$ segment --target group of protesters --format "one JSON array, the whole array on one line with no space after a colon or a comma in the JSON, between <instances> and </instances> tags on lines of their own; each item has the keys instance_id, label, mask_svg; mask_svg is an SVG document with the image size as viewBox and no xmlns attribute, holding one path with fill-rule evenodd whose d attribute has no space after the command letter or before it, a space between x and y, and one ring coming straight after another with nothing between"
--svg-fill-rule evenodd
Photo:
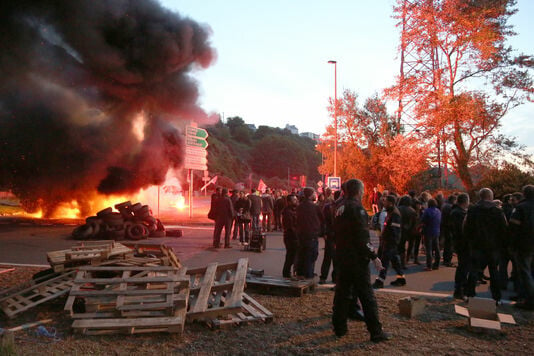
<instances>
[{"instance_id":1,"label":"group of protesters","mask_svg":"<svg viewBox=\"0 0 534 356\"><path fill-rule=\"evenodd\" d=\"M380 236L379 254L385 267L391 259L399 278L404 278L402 273L410 259L415 264L420 264L418 256L421 241L423 242L426 258L426 271L437 270L441 262L448 267L454 267L452 261L453 251L457 256L454 297L461 300L476 295L476 286L489 280L492 297L499 304L501 299L501 291L507 289L511 280L517 295L510 298L517 301L516 306L534 310L533 270L534 238L534 185L523 186L523 191L505 195L501 200L495 200L491 189L484 188L477 192L477 203L471 204L469 195L465 193L454 193L446 198L440 192L434 197L428 192L424 192L419 195L413 192L401 197L386 191L380 194L376 189L371 198L371 205L377 205L371 224L377 231ZM398 221L400 216L400 234L394 242L386 232L388 216ZM377 288L382 288L386 273L380 273L373 286ZM397 209L391 209L389 202L397 205ZM487 267L490 277L483 273ZM513 267L510 275L509 265Z\"/></svg>"},{"instance_id":2,"label":"group of protesters","mask_svg":"<svg viewBox=\"0 0 534 356\"><path fill-rule=\"evenodd\" d=\"M372 288L383 288L389 265L395 270L397 276L390 284L401 287L407 283L404 272L410 262L416 265L421 264L419 255L422 246L426 257L424 271L438 270L440 266L456 267L454 297L460 299L476 296L476 286L489 280L492 297L499 303L501 299L501 290L507 289L511 280L517 295L511 298L518 300L517 306L534 309L533 270L534 238L534 186L524 186L522 191L507 195L496 201L490 188L484 188L477 192L476 203L472 204L467 193L453 193L446 197L441 193L434 195L426 191L418 194L413 190L402 197L390 191L374 188L370 195L370 206L374 214L369 220L369 227L375 230L380 239L376 253L381 262L381 268ZM336 250L336 213L346 194L342 191L333 192L328 188L318 195L312 187L288 192L268 189L262 193L252 189L248 194L243 191L233 191L230 197L227 189L218 189L212 198L212 211L216 213L213 246L219 248L222 229L225 228L224 248L230 247L230 239L239 240L239 244L247 244L252 231L282 231L286 252L282 273L285 278L304 279L313 278L318 254L320 236L325 238L325 251L318 282L326 284L332 264L332 283L336 282L337 265ZM457 257L457 265L452 265L453 252ZM489 277L483 273L487 267ZM510 264L513 272L508 272Z\"/></svg>"}]
</instances>

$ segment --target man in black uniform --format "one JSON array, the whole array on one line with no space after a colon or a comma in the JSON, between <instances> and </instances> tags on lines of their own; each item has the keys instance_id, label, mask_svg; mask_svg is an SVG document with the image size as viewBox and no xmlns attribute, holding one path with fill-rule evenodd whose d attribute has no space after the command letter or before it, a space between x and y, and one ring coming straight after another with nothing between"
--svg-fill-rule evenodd
<instances>
[{"instance_id":1,"label":"man in black uniform","mask_svg":"<svg viewBox=\"0 0 534 356\"><path fill-rule=\"evenodd\" d=\"M371 341L376 342L388 340L392 336L383 331L379 320L376 300L371 286L370 279L369 261L372 259L377 270L381 270L382 266L371 245L368 227L368 216L360 201L363 194L363 184L360 180L350 179L345 185L347 195L339 205L336 211L335 224L335 231L337 247L337 259L338 263L337 280L333 309L332 322L336 336L341 337L347 333L347 318L349 311L349 303L353 294L357 296L361 302L367 328L371 335Z\"/></svg>"},{"instance_id":2,"label":"man in black uniform","mask_svg":"<svg viewBox=\"0 0 534 356\"><path fill-rule=\"evenodd\" d=\"M220 247L220 243L221 233L224 226L225 232L225 248L230 248L230 238L232 223L235 217L235 213L232 202L228 195L228 189L222 188L222 195L216 202L216 210L215 225L213 239L213 247L218 248Z\"/></svg>"},{"instance_id":3,"label":"man in black uniform","mask_svg":"<svg viewBox=\"0 0 534 356\"><path fill-rule=\"evenodd\" d=\"M464 299L466 294L469 295L474 295L474 291L469 292L466 290L468 277L471 267L471 258L470 247L463 233L463 224L469 205L469 196L465 193L458 195L456 203L453 207L450 214L450 223L453 248L457 255L458 263L455 274L455 283L454 298L459 299Z\"/></svg>"},{"instance_id":4,"label":"man in black uniform","mask_svg":"<svg viewBox=\"0 0 534 356\"><path fill-rule=\"evenodd\" d=\"M383 263L383 267L373 285L374 289L383 288L387 273L387 269L390 261L397 274L397 277L395 281L391 282L391 285L398 286L403 286L407 283L401 267L400 257L398 251L398 247L401 235L401 216L399 210L395 207L396 199L393 195L388 195L384 202L384 206L387 212L387 216L384 225L381 242L382 246L382 256L380 256Z\"/></svg>"},{"instance_id":5,"label":"man in black uniform","mask_svg":"<svg viewBox=\"0 0 534 356\"><path fill-rule=\"evenodd\" d=\"M472 251L472 273L470 273L468 280L469 292L474 292L478 276L482 276L483 268L487 264L490 274L490 289L494 300L499 304L501 297L501 292L499 284L498 275L497 264L499 260L499 253L507 234L507 222L503 210L498 207L493 201L493 191L488 188L482 188L479 193L480 201L475 205L469 208L465 219L464 228L464 235L469 241Z\"/></svg>"},{"instance_id":6,"label":"man in black uniform","mask_svg":"<svg viewBox=\"0 0 534 356\"><path fill-rule=\"evenodd\" d=\"M316 260L318 256L318 239L321 234L324 221L323 214L319 206L314 203L315 197L315 192L313 188L307 187L303 189L304 198L297 208L297 231L299 240L298 265L298 275L308 279L314 278L314 269Z\"/></svg>"},{"instance_id":7,"label":"man in black uniform","mask_svg":"<svg viewBox=\"0 0 534 356\"><path fill-rule=\"evenodd\" d=\"M519 203L512 212L510 220L510 227L512 235L514 239L513 243L515 246L519 281L525 298L523 301L516 303L517 307L530 310L534 310L534 284L532 274L532 262L534 258L534 185L526 185L523 189L524 200Z\"/></svg>"},{"instance_id":8,"label":"man in black uniform","mask_svg":"<svg viewBox=\"0 0 534 356\"><path fill-rule=\"evenodd\" d=\"M298 200L295 194L291 194L287 196L287 206L282 211L283 240L286 248L286 254L283 269L283 278L292 278L291 267L296 265L297 254L299 243L297 235L297 216L296 209L298 205Z\"/></svg>"}]
</instances>

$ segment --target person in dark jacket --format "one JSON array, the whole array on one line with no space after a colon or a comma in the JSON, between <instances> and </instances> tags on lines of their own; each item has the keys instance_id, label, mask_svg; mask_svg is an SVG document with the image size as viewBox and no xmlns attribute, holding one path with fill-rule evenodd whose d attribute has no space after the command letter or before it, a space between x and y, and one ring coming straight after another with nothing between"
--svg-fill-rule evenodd
<instances>
[{"instance_id":1,"label":"person in dark jacket","mask_svg":"<svg viewBox=\"0 0 534 356\"><path fill-rule=\"evenodd\" d=\"M468 283L470 293L474 293L478 277L482 275L483 267L487 265L490 276L490 288L493 299L499 302L501 298L501 292L499 284L498 275L497 264L499 260L499 252L503 244L503 240L506 236L507 232L507 222L503 211L494 204L493 199L493 193L491 189L487 188L482 188L479 193L480 201L476 204L468 209L464 225L464 234L468 239L472 249L472 272L469 276ZM475 295L467 295L470 297Z\"/></svg>"},{"instance_id":2,"label":"person in dark jacket","mask_svg":"<svg viewBox=\"0 0 534 356\"><path fill-rule=\"evenodd\" d=\"M248 244L250 236L250 230L249 228L251 220L250 207L251 209L251 202L242 190L238 195L239 197L236 202L235 206L236 218L238 224L239 240L240 244Z\"/></svg>"},{"instance_id":3,"label":"person in dark jacket","mask_svg":"<svg viewBox=\"0 0 534 356\"><path fill-rule=\"evenodd\" d=\"M440 238L440 246L443 246L443 265L449 267L453 267L452 262L453 252L452 239L451 228L450 215L453 207L456 203L457 198L456 195L450 195L447 200L441 207L441 215Z\"/></svg>"},{"instance_id":4,"label":"person in dark jacket","mask_svg":"<svg viewBox=\"0 0 534 356\"><path fill-rule=\"evenodd\" d=\"M287 202L286 197L283 196L281 191L277 190L275 194L274 205L274 231L283 231L282 226L282 212L286 206Z\"/></svg>"},{"instance_id":5,"label":"person in dark jacket","mask_svg":"<svg viewBox=\"0 0 534 356\"><path fill-rule=\"evenodd\" d=\"M324 220L322 212L318 206L314 203L315 197L315 192L313 188L307 187L304 190L304 198L297 208L297 231L299 239L299 247L298 260L299 262L298 275L310 280L314 276L314 268L318 253L318 239L321 233Z\"/></svg>"},{"instance_id":6,"label":"person in dark jacket","mask_svg":"<svg viewBox=\"0 0 534 356\"><path fill-rule=\"evenodd\" d=\"M264 231L271 231L272 229L273 221L274 201L271 191L268 187L266 191L261 197L262 201L262 226Z\"/></svg>"},{"instance_id":7,"label":"person in dark jacket","mask_svg":"<svg viewBox=\"0 0 534 356\"><path fill-rule=\"evenodd\" d=\"M401 216L399 211L396 207L396 198L391 195L387 195L384 201L384 206L387 212L381 239L382 249L381 248L382 253L381 260L383 264L383 267L373 285L374 289L383 288L387 274L387 270L390 261L397 274L396 280L391 282L391 285L396 286L403 286L407 283L402 269L398 252L398 247L401 235Z\"/></svg>"},{"instance_id":8,"label":"person in dark jacket","mask_svg":"<svg viewBox=\"0 0 534 356\"><path fill-rule=\"evenodd\" d=\"M251 203L251 209L250 209L252 221L251 222L251 226L253 231L255 230L259 230L260 228L260 215L262 211L262 200L260 196L258 194L255 188L251 188L251 194L249 194L249 199Z\"/></svg>"},{"instance_id":9,"label":"person in dark jacket","mask_svg":"<svg viewBox=\"0 0 534 356\"><path fill-rule=\"evenodd\" d=\"M336 265L335 252L336 248L335 241L334 218L335 218L336 202L339 198L341 194L341 191L336 191L333 198L328 199L323 209L323 213L325 224L325 247L320 277L319 284L325 284L328 277L331 265L333 265L332 274L332 280L335 284L336 272Z\"/></svg>"},{"instance_id":10,"label":"person in dark jacket","mask_svg":"<svg viewBox=\"0 0 534 356\"><path fill-rule=\"evenodd\" d=\"M224 248L230 248L230 238L232 223L235 216L234 208L230 199L228 196L228 189L223 188L221 193L222 195L216 202L216 212L215 225L213 239L213 247L218 248L220 247L220 240L223 226L225 230L225 243Z\"/></svg>"},{"instance_id":11,"label":"person in dark jacket","mask_svg":"<svg viewBox=\"0 0 534 356\"><path fill-rule=\"evenodd\" d=\"M291 194L287 196L287 206L282 211L283 240L286 250L286 254L283 269L283 278L292 278L291 267L293 266L295 271L295 267L297 264L297 255L299 244L297 233L297 212L298 200L295 194Z\"/></svg>"},{"instance_id":12,"label":"person in dark jacket","mask_svg":"<svg viewBox=\"0 0 534 356\"><path fill-rule=\"evenodd\" d=\"M239 221L237 214L235 215L233 222L233 227L232 240L236 240L238 235L239 225ZM234 205L234 211L238 198L239 200L239 191L235 189L231 191L231 193L230 197L233 207Z\"/></svg>"},{"instance_id":13,"label":"person in dark jacket","mask_svg":"<svg viewBox=\"0 0 534 356\"><path fill-rule=\"evenodd\" d=\"M463 224L469 205L469 196L465 193L463 193L458 195L456 204L453 207L450 214L450 223L453 248L457 255L458 263L455 274L455 281L454 298L459 299L465 299L468 277L471 269L470 265L471 259L470 247L466 238L463 234Z\"/></svg>"},{"instance_id":14,"label":"person in dark jacket","mask_svg":"<svg viewBox=\"0 0 534 356\"><path fill-rule=\"evenodd\" d=\"M208 213L208 218L212 220L215 220L216 214L216 207L218 199L221 197L221 192L222 188L221 187L217 187L211 197L210 209Z\"/></svg>"},{"instance_id":15,"label":"person in dark jacket","mask_svg":"<svg viewBox=\"0 0 534 356\"><path fill-rule=\"evenodd\" d=\"M534 185L526 185L523 189L524 200L517 205L511 215L510 222L510 228L513 239L513 244L515 251L516 263L518 271L518 276L524 299L517 302L516 307L522 308L530 310L534 310L534 283L532 273L532 263L534 259Z\"/></svg>"},{"instance_id":16,"label":"person in dark jacket","mask_svg":"<svg viewBox=\"0 0 534 356\"><path fill-rule=\"evenodd\" d=\"M332 322L336 336L341 337L347 333L347 320L349 312L349 305L352 295L357 296L361 303L367 328L374 343L390 339L391 335L385 333L379 320L377 304L371 285L369 263L372 259L377 270L382 270L381 261L376 255L370 241L368 225L368 215L361 203L364 186L360 180L352 179L345 183L346 195L339 205L336 210L334 223L337 248L338 272L333 307Z\"/></svg>"},{"instance_id":17,"label":"person in dark jacket","mask_svg":"<svg viewBox=\"0 0 534 356\"><path fill-rule=\"evenodd\" d=\"M401 268L406 270L406 264L409 258L410 252L413 248L414 240L415 242L415 233L417 222L417 214L415 210L411 207L412 203L412 200L410 196L407 195L400 198L399 205L398 209L401 215L401 239L398 248L399 255L401 259ZM406 243L408 243L408 253L406 250Z\"/></svg>"},{"instance_id":18,"label":"person in dark jacket","mask_svg":"<svg viewBox=\"0 0 534 356\"><path fill-rule=\"evenodd\" d=\"M429 271L433 269L439 269L440 257L439 241L441 220L441 213L438 208L436 200L432 199L427 201L428 207L424 212L421 219L423 227L422 233L425 241L426 263L426 270ZM431 262L434 254L434 263Z\"/></svg>"}]
</instances>

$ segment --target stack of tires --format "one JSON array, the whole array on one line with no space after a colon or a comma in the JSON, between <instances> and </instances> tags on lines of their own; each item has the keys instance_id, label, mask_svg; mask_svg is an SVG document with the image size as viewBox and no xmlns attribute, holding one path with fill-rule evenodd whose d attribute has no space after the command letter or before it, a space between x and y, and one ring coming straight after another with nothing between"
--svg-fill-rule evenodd
<instances>
[{"instance_id":1,"label":"stack of tires","mask_svg":"<svg viewBox=\"0 0 534 356\"><path fill-rule=\"evenodd\" d=\"M140 203L132 204L129 200L128 201L115 205L116 212L110 207L100 211L94 216L88 217L85 224L76 228L72 234L72 238L82 240L94 238L101 239L125 240L123 239L136 240L145 239L149 237L165 237L165 228L159 219L157 219L151 215L149 206Z\"/></svg>"}]
</instances>

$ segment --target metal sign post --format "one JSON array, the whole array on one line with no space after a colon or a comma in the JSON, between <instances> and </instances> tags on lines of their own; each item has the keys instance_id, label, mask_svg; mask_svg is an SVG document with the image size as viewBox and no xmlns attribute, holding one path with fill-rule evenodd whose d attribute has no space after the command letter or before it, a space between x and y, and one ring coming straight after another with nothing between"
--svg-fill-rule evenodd
<instances>
[{"instance_id":1,"label":"metal sign post","mask_svg":"<svg viewBox=\"0 0 534 356\"><path fill-rule=\"evenodd\" d=\"M186 137L185 141L186 145L186 150L184 168L188 169L189 185L189 218L191 219L193 215L193 169L207 171L207 150L208 144L207 140L208 136L208 132L204 129L196 127L196 123L192 122L190 126L186 126Z\"/></svg>"}]
</instances>

